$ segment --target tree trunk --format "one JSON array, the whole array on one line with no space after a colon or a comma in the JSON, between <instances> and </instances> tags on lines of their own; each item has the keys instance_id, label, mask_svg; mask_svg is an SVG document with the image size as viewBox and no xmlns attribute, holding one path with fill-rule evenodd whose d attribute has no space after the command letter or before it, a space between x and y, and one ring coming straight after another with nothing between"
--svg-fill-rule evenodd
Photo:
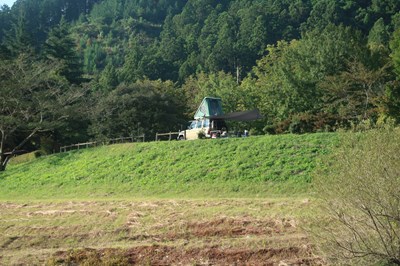
<instances>
[{"instance_id":1,"label":"tree trunk","mask_svg":"<svg viewBox=\"0 0 400 266\"><path fill-rule=\"evenodd\" d=\"M1 154L0 159L0 172L1 172L5 171L8 161L9 161L9 157L5 155Z\"/></svg>"},{"instance_id":2,"label":"tree trunk","mask_svg":"<svg viewBox=\"0 0 400 266\"><path fill-rule=\"evenodd\" d=\"M27 137L10 152L5 155L3 150L4 146L5 139L5 135L3 131L1 131L0 154L0 172L5 171L7 165L11 157L16 154L16 152L28 142L39 130L39 128L35 128Z\"/></svg>"},{"instance_id":3,"label":"tree trunk","mask_svg":"<svg viewBox=\"0 0 400 266\"><path fill-rule=\"evenodd\" d=\"M238 65L236 68L236 81L239 86L240 80L240 69Z\"/></svg>"},{"instance_id":4,"label":"tree trunk","mask_svg":"<svg viewBox=\"0 0 400 266\"><path fill-rule=\"evenodd\" d=\"M1 135L0 142L0 172L5 171L6 165L6 159L7 157L3 154L4 150L5 136L5 132L4 130L0 130Z\"/></svg>"}]
</instances>

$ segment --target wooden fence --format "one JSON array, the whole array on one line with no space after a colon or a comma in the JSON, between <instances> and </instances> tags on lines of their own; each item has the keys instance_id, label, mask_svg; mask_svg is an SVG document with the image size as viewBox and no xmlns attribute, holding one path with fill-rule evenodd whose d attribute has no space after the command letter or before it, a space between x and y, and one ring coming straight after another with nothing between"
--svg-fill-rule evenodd
<instances>
[{"instance_id":1,"label":"wooden fence","mask_svg":"<svg viewBox=\"0 0 400 266\"><path fill-rule=\"evenodd\" d=\"M175 140L176 140L179 134L179 132L171 132L167 133L156 133L155 141L166 140L170 141L174 139ZM167 135L168 139L164 138L165 137L166 137ZM175 136L175 138L172 137Z\"/></svg>"},{"instance_id":2,"label":"wooden fence","mask_svg":"<svg viewBox=\"0 0 400 266\"><path fill-rule=\"evenodd\" d=\"M134 142L145 141L145 135L143 134L144 135L129 137L111 139L104 141L99 142L95 141L96 142L90 142L74 144L66 146L60 147L60 153L69 151L70 150L78 150L86 148L99 146L103 145L107 145L119 143Z\"/></svg>"}]
</instances>

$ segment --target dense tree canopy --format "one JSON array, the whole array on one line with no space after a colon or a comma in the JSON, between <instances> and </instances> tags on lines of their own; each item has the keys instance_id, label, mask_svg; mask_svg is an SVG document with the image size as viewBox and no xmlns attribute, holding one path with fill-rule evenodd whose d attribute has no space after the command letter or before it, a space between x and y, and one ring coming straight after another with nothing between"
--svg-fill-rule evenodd
<instances>
[{"instance_id":1,"label":"dense tree canopy","mask_svg":"<svg viewBox=\"0 0 400 266\"><path fill-rule=\"evenodd\" d=\"M92 124L90 130L95 136L101 139L113 137L136 136L144 134L149 138L153 138L157 132L171 131L176 130L176 125L182 124L185 121L181 111L183 107L182 97L178 97L176 89L171 82L151 81L145 80L129 84L123 84L119 86L111 92L101 95L101 98L93 109L91 114L93 123Z\"/></svg>"},{"instance_id":2,"label":"dense tree canopy","mask_svg":"<svg viewBox=\"0 0 400 266\"><path fill-rule=\"evenodd\" d=\"M22 53L18 58L9 60L0 60L0 129L0 171L5 169L8 159L35 137L37 133L44 132L50 132L63 125L70 115L74 112L76 103L84 94L81 88L71 86L65 78L59 74L63 67L62 63L54 61L41 61Z\"/></svg>"},{"instance_id":3,"label":"dense tree canopy","mask_svg":"<svg viewBox=\"0 0 400 266\"><path fill-rule=\"evenodd\" d=\"M167 131L179 128L183 117L190 118L203 96L220 96L225 104L225 112L257 108L263 113L264 119L249 125L260 133L309 132L347 127L368 120L373 123L390 119L400 120L400 2L396 0L281 0L225 0L221 1L203 0L160 0L154 1L130 0L17 0L12 7L0 6L0 57L2 66L8 62L18 62L22 54L29 54L33 64L55 64L58 77L64 80L66 88L90 88L79 116L75 115L73 120L54 130L50 137L59 145L77 138L81 140L125 135L137 130L153 134L157 131ZM0 87L1 93L10 93L22 86L16 83L11 87ZM22 79L27 73L20 69L16 72ZM166 117L158 117L160 112L172 114ZM156 121L154 125L148 123L149 117ZM36 148L42 144L32 144Z\"/></svg>"}]
</instances>

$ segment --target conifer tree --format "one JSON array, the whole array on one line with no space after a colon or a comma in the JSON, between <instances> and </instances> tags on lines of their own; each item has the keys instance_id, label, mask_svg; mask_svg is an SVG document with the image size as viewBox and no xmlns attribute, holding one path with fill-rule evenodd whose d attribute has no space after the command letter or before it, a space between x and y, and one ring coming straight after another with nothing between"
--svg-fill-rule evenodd
<instances>
[{"instance_id":1,"label":"conifer tree","mask_svg":"<svg viewBox=\"0 0 400 266\"><path fill-rule=\"evenodd\" d=\"M75 84L79 84L83 81L82 74L82 66L76 52L76 46L73 39L70 34L69 30L69 26L64 17L63 17L58 25L51 30L45 44L44 53L45 58L54 61L60 60L64 66L62 69L60 74L66 78L70 82Z\"/></svg>"}]
</instances>

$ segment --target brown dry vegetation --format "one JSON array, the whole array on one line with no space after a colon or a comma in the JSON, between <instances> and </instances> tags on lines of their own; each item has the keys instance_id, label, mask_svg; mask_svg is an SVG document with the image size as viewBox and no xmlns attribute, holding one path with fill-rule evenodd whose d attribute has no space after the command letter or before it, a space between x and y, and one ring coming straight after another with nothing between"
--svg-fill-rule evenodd
<instances>
[{"instance_id":1,"label":"brown dry vegetation","mask_svg":"<svg viewBox=\"0 0 400 266\"><path fill-rule=\"evenodd\" d=\"M288 199L254 200L237 199L233 200L146 200L46 202L17 203L5 202L0 203L0 265L44 265L125 265L129 264L144 265L319 265L324 263L321 259L313 255L312 247L302 228L304 222L313 210L313 203L303 199Z\"/></svg>"}]
</instances>

